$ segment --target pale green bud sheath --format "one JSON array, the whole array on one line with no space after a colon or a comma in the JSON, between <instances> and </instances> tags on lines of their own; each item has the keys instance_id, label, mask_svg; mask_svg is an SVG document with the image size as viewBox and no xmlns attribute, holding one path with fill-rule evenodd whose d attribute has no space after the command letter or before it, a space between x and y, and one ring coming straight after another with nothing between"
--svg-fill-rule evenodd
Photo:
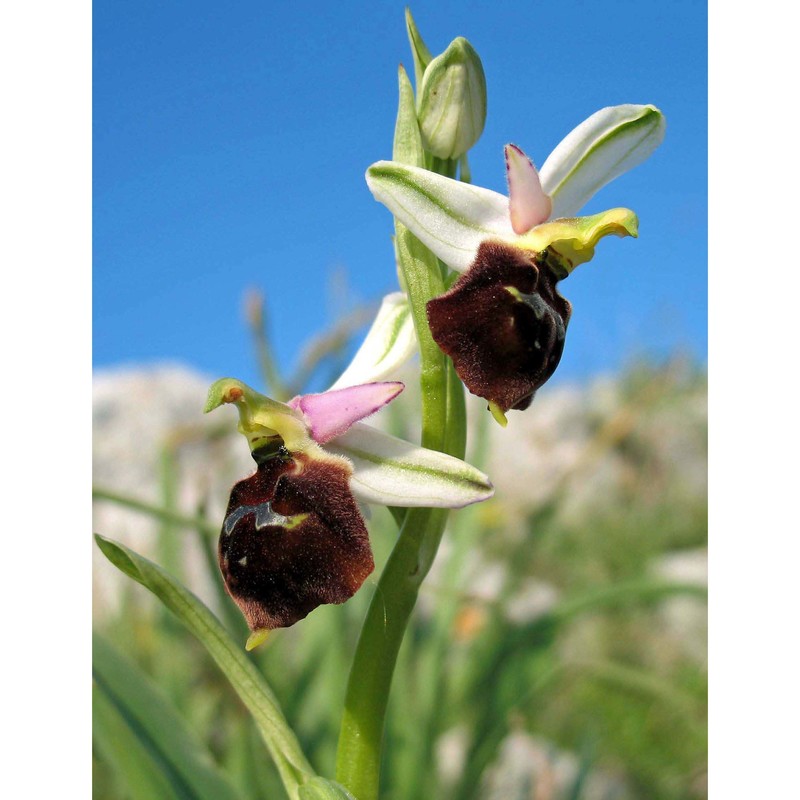
<instances>
[{"instance_id":1,"label":"pale green bud sheath","mask_svg":"<svg viewBox=\"0 0 800 800\"><path fill-rule=\"evenodd\" d=\"M423 144L428 152L441 159L458 159L476 143L483 131L487 108L487 94L485 76L479 56L467 40L459 36L448 47L446 51L432 60L425 71L421 85L418 90L418 115Z\"/></svg>"}]
</instances>

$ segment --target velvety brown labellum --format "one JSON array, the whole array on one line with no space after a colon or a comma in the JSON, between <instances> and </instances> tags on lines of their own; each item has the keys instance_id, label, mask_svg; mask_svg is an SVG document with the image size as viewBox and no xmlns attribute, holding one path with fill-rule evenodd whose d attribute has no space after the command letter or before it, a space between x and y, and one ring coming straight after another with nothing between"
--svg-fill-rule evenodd
<instances>
[{"instance_id":1,"label":"velvety brown labellum","mask_svg":"<svg viewBox=\"0 0 800 800\"><path fill-rule=\"evenodd\" d=\"M561 358L571 306L556 290L557 275L534 254L500 242L485 242L480 245L475 261L448 292L427 302L427 314L432 336L441 349L452 358L457 373L470 392L495 403L503 410L528 408L536 390L550 378Z\"/></svg>"},{"instance_id":2,"label":"velvety brown labellum","mask_svg":"<svg viewBox=\"0 0 800 800\"><path fill-rule=\"evenodd\" d=\"M344 602L356 592L373 569L374 565L366 527L349 487L350 470L346 463L333 459L313 459L301 454L290 456L285 450L280 454L263 457L254 452L258 465L256 473L233 486L219 542L219 562L228 592L239 606L253 631L291 626L321 604Z\"/></svg>"}]
</instances>

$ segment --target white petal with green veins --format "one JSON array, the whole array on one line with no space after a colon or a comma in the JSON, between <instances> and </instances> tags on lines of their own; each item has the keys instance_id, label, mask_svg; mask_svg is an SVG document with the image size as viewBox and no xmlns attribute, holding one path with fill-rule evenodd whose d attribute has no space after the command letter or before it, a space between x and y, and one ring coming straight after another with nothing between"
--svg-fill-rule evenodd
<instances>
[{"instance_id":1,"label":"white petal with green veins","mask_svg":"<svg viewBox=\"0 0 800 800\"><path fill-rule=\"evenodd\" d=\"M542 188L553 200L552 218L575 216L598 190L619 176L646 160L660 144L664 137L666 123L663 114L655 106L627 104L600 109L568 134L549 156L540 170Z\"/></svg>"},{"instance_id":2,"label":"white petal with green veins","mask_svg":"<svg viewBox=\"0 0 800 800\"><path fill-rule=\"evenodd\" d=\"M354 472L350 480L351 489L358 500L365 502L400 507L428 507L457 508L487 499L493 494L494 488L486 475L460 459L414 445L358 422L346 433L326 445L326 450L347 457L353 464Z\"/></svg>"},{"instance_id":3,"label":"white petal with green veins","mask_svg":"<svg viewBox=\"0 0 800 800\"><path fill-rule=\"evenodd\" d=\"M384 297L382 304L364 341L346 370L333 385L330 389L339 389L356 385L381 381L387 378L396 377L398 369L416 352L417 346L416 337L407 299L403 292L395 292Z\"/></svg>"},{"instance_id":4,"label":"white petal with green veins","mask_svg":"<svg viewBox=\"0 0 800 800\"><path fill-rule=\"evenodd\" d=\"M493 191L455 180L418 168L405 166L393 161L382 161L370 166L366 175L368 186L377 200L385 205L419 240L448 265L459 272L466 270L474 260L479 244L489 238L513 242L516 237L510 223L507 197Z\"/></svg>"}]
</instances>

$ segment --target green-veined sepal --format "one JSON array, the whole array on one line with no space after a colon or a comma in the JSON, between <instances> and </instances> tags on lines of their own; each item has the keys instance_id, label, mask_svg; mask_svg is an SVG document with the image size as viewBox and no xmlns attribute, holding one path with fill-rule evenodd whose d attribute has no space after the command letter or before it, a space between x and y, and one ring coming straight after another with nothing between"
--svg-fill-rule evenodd
<instances>
[{"instance_id":1,"label":"green-veined sepal","mask_svg":"<svg viewBox=\"0 0 800 800\"><path fill-rule=\"evenodd\" d=\"M602 187L647 159L662 142L665 132L665 119L660 110L651 105L625 104L602 109L589 117L562 140L541 167L540 176L543 189L553 200L552 218L574 216Z\"/></svg>"},{"instance_id":2,"label":"green-veined sepal","mask_svg":"<svg viewBox=\"0 0 800 800\"><path fill-rule=\"evenodd\" d=\"M371 165L366 174L367 184L377 200L382 203L430 250L456 271L465 271L474 259L480 242L489 238L513 242L516 237L510 223L507 197L494 191L455 180L418 168L408 166L392 161L382 161Z\"/></svg>"},{"instance_id":3,"label":"green-veined sepal","mask_svg":"<svg viewBox=\"0 0 800 800\"><path fill-rule=\"evenodd\" d=\"M397 374L398 369L416 352L417 346L413 323L407 299L403 292L395 292L384 297L380 308L364 341L356 353L350 364L330 389L336 389L384 380Z\"/></svg>"},{"instance_id":4,"label":"green-veined sepal","mask_svg":"<svg viewBox=\"0 0 800 800\"><path fill-rule=\"evenodd\" d=\"M344 456L352 462L354 469L350 482L351 489L356 498L364 502L391 506L457 508L484 500L492 496L494 488L486 475L460 459L415 445L359 423L326 446L326 450Z\"/></svg>"}]
</instances>

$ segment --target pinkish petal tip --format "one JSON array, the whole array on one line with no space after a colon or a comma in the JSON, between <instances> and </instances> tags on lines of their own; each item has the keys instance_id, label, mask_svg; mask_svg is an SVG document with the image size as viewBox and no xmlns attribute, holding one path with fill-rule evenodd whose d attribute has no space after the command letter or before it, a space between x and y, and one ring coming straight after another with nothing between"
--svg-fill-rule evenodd
<instances>
[{"instance_id":1,"label":"pinkish petal tip","mask_svg":"<svg viewBox=\"0 0 800 800\"><path fill-rule=\"evenodd\" d=\"M505 147L505 155L509 194L509 209L511 225L516 234L522 235L535 226L544 222L549 218L552 208L551 199L542 188L538 173L534 165L521 149L515 145L510 144Z\"/></svg>"},{"instance_id":2,"label":"pinkish petal tip","mask_svg":"<svg viewBox=\"0 0 800 800\"><path fill-rule=\"evenodd\" d=\"M301 395L291 400L288 405L302 412L312 437L317 443L323 444L345 433L352 425L376 412L396 397L405 388L403 382L376 382L315 394Z\"/></svg>"}]
</instances>

